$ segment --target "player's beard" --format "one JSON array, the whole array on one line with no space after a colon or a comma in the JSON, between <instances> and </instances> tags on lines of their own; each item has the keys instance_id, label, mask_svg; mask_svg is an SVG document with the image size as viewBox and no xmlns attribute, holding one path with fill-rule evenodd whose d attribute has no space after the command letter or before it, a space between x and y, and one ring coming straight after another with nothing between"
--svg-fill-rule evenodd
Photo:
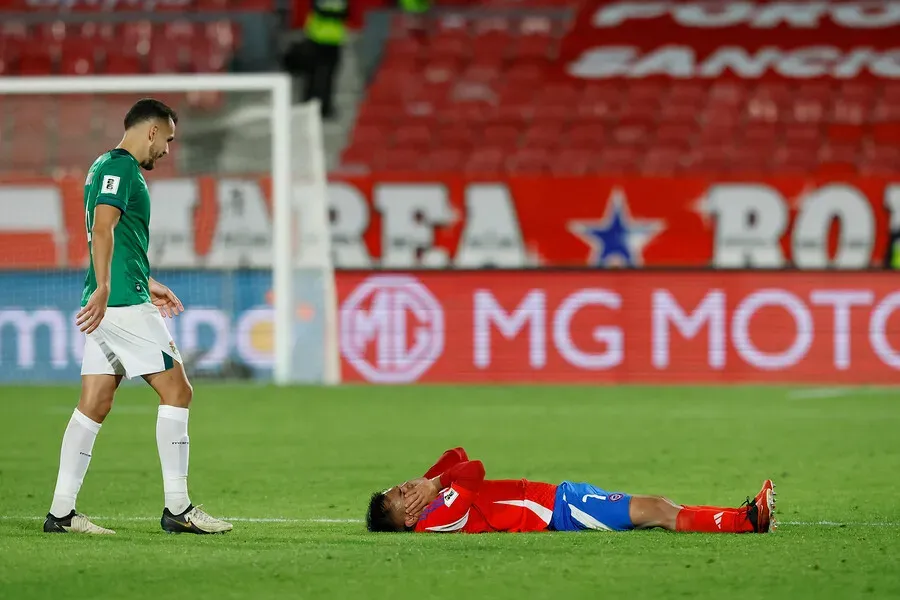
<instances>
[{"instance_id":1,"label":"player's beard","mask_svg":"<svg viewBox=\"0 0 900 600\"><path fill-rule=\"evenodd\" d=\"M158 159L162 157L161 153L160 155L154 156L143 162L139 164L142 168L149 171L154 169L155 163Z\"/></svg>"}]
</instances>

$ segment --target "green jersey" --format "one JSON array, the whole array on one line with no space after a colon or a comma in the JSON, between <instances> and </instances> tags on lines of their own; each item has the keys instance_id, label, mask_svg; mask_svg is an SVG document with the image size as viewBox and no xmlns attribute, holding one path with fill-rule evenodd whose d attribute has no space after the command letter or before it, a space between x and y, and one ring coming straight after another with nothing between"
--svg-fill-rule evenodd
<instances>
[{"instance_id":1,"label":"green jersey","mask_svg":"<svg viewBox=\"0 0 900 600\"><path fill-rule=\"evenodd\" d=\"M148 257L150 210L150 198L148 188L137 161L131 154L122 149L114 149L100 156L91 167L86 178L84 193L85 217L88 245L91 261L86 275L81 306L85 305L97 286L91 241L95 206L101 203L116 207L123 213L114 230L114 246L110 273L111 285L108 306L129 306L150 302L149 283L150 270Z\"/></svg>"}]
</instances>

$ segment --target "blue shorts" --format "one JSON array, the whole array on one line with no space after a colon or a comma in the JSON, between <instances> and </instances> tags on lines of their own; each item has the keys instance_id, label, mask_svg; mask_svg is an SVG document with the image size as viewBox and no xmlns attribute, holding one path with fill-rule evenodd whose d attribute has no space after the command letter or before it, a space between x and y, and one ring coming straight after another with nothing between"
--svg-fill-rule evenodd
<instances>
[{"instance_id":1,"label":"blue shorts","mask_svg":"<svg viewBox=\"0 0 900 600\"><path fill-rule=\"evenodd\" d=\"M617 492L610 493L586 483L577 483L566 481L560 484L557 489L552 517L549 529L557 531L604 530L621 531L634 529L629 513L631 495Z\"/></svg>"}]
</instances>

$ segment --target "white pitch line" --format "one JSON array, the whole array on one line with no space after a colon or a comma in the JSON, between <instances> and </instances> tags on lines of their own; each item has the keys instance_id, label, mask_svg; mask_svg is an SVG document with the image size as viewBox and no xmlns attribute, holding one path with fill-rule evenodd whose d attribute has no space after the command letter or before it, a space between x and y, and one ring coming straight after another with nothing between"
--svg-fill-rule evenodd
<instances>
[{"instance_id":1,"label":"white pitch line","mask_svg":"<svg viewBox=\"0 0 900 600\"><path fill-rule=\"evenodd\" d=\"M796 400L807 399L819 399L838 398L853 395L869 395L900 394L900 389L889 387L819 387L815 388L808 388L793 390L787 393L787 398Z\"/></svg>"},{"instance_id":2,"label":"white pitch line","mask_svg":"<svg viewBox=\"0 0 900 600\"><path fill-rule=\"evenodd\" d=\"M250 523L281 523L292 524L309 523L332 524L354 524L363 523L363 519L310 518L312 519L305 519L274 517L270 518L260 517L223 517L226 521ZM900 522L842 522L822 520L823 521L778 521L779 525L806 527L880 527L895 528L900 527ZM158 521L157 517L131 516L91 516L90 518L99 521L141 522ZM0 520L13 521L42 521L45 517L30 515L24 516L0 515Z\"/></svg>"},{"instance_id":3,"label":"white pitch line","mask_svg":"<svg viewBox=\"0 0 900 600\"><path fill-rule=\"evenodd\" d=\"M336 524L341 523L360 523L365 522L361 519L344 519L322 518L305 519L285 518L278 517L274 518L240 517L223 517L224 520L235 522L258 523L326 523ZM90 519L101 521L139 522L158 521L158 517L130 516L89 516ZM6 520L13 521L17 520L42 521L45 517L30 515L24 516L4 515L0 515L0 520Z\"/></svg>"},{"instance_id":4,"label":"white pitch line","mask_svg":"<svg viewBox=\"0 0 900 600\"><path fill-rule=\"evenodd\" d=\"M793 391L788 393L787 397L790 399L819 399L844 397L856 392L852 389L834 388L812 388Z\"/></svg>"}]
</instances>

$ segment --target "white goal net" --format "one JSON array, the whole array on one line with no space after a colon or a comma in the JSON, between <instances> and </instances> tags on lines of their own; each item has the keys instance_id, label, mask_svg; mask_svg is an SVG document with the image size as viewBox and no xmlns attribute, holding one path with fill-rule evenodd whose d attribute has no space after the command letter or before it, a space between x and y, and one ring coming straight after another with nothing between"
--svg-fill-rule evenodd
<instances>
[{"instance_id":1,"label":"white goal net","mask_svg":"<svg viewBox=\"0 0 900 600\"><path fill-rule=\"evenodd\" d=\"M339 377L336 345L334 285L327 216L321 125L317 105L291 105L289 78L283 75L203 75L185 76L0 78L0 381L77 381L83 342L72 318L79 305L87 254L83 195L85 174L96 157L120 143L125 113L136 100L150 96L164 101L178 111L179 121L170 153L145 175L151 192L150 259L153 276L171 287L185 304L186 312L168 324L192 377L274 380L279 383L336 383Z\"/></svg>"}]
</instances>

